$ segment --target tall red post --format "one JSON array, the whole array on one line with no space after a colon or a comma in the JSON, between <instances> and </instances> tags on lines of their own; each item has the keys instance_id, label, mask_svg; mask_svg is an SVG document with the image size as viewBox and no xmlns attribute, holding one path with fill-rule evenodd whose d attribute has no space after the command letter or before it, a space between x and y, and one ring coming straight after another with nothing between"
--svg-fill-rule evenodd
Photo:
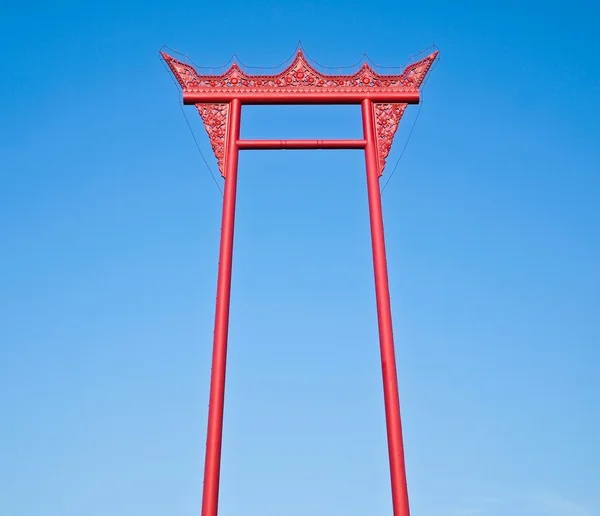
<instances>
[{"instance_id":1,"label":"tall red post","mask_svg":"<svg viewBox=\"0 0 600 516\"><path fill-rule=\"evenodd\" d=\"M410 516L404 457L394 343L387 266L384 233L376 142L376 133L373 103L369 100L363 100L361 105L364 137L367 141L365 152L368 198L377 308L385 410L394 516Z\"/></svg>"},{"instance_id":2,"label":"tall red post","mask_svg":"<svg viewBox=\"0 0 600 516\"><path fill-rule=\"evenodd\" d=\"M201 516L217 516L219 487L225 386L227 349L233 246L239 148L237 144L240 132L241 102L234 98L229 104L228 132L226 139L226 156L225 165L226 169L218 275L211 378L203 492L202 509Z\"/></svg>"}]
</instances>

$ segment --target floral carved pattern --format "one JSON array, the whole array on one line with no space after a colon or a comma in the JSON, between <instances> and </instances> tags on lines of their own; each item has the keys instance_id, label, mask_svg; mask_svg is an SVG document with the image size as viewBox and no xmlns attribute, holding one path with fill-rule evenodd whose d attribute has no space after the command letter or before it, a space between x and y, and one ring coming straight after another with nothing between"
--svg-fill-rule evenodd
<instances>
[{"instance_id":1,"label":"floral carved pattern","mask_svg":"<svg viewBox=\"0 0 600 516\"><path fill-rule=\"evenodd\" d=\"M200 75L192 66L182 62L164 53L160 53L173 73L184 92L231 93L241 92L262 93L297 93L358 92L371 93L375 91L382 92L410 92L417 91L438 54L435 52L421 60L410 65L400 75L379 75L366 62L355 74L345 75L330 75L319 72L307 61L300 49L290 66L282 72L274 75L247 75L235 62L223 75Z\"/></svg>"},{"instance_id":2,"label":"floral carved pattern","mask_svg":"<svg viewBox=\"0 0 600 516\"><path fill-rule=\"evenodd\" d=\"M224 167L228 117L228 104L197 104L196 106L202 119L210 140L215 156L216 156L219 170L222 176L225 177L225 165Z\"/></svg>"},{"instance_id":3,"label":"floral carved pattern","mask_svg":"<svg viewBox=\"0 0 600 516\"><path fill-rule=\"evenodd\" d=\"M377 148L379 163L379 175L382 175L386 163L386 159L390 151L394 136L398 128L402 116L408 104L374 104L375 116L375 126L377 141Z\"/></svg>"}]
</instances>

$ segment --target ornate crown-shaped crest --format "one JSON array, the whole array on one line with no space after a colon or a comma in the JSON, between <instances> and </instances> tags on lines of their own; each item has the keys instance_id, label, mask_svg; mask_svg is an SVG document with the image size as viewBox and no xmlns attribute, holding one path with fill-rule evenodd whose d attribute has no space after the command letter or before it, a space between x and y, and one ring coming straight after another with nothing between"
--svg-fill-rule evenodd
<instances>
[{"instance_id":1,"label":"ornate crown-shaped crest","mask_svg":"<svg viewBox=\"0 0 600 516\"><path fill-rule=\"evenodd\" d=\"M361 93L388 92L392 91L413 92L418 90L438 53L433 53L421 60L410 65L399 75L381 75L376 72L365 62L356 73L349 75L330 75L319 72L307 61L302 50L298 50L296 57L285 70L275 75L247 75L235 62L223 75L201 75L190 65L182 62L162 52L160 53L172 71L184 92L204 92L212 94L222 91L229 94L240 93L293 93L297 94L313 92L325 93L334 92L338 94L345 92Z\"/></svg>"}]
</instances>

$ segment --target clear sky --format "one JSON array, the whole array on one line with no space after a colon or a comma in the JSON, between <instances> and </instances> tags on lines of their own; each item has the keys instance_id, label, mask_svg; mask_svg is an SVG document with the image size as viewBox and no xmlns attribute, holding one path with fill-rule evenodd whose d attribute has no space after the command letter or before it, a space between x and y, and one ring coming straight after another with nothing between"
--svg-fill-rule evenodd
<instances>
[{"instance_id":1,"label":"clear sky","mask_svg":"<svg viewBox=\"0 0 600 516\"><path fill-rule=\"evenodd\" d=\"M3 2L0 17L0 41L3 51L0 102L0 514L10 516L190 516L200 511L221 205L221 197L196 148L178 104L180 97L157 55L163 44L188 54L197 64L218 67L236 53L246 64L271 67L291 57L300 39L308 56L327 66L352 66L366 51L375 63L397 66L435 42L442 56L424 90L424 102L409 145L383 197L410 498L414 516L600 516L600 121L600 48L597 31L600 11L597 1L375 2L358 1L239 2ZM221 516L390 516L391 508L363 158L359 151L247 152L241 155L221 492ZM243 111L242 137L361 137L358 107L254 108ZM390 156L385 182L399 157L419 108L408 108ZM185 108L201 148L214 172L217 166L198 115Z\"/></svg>"}]
</instances>

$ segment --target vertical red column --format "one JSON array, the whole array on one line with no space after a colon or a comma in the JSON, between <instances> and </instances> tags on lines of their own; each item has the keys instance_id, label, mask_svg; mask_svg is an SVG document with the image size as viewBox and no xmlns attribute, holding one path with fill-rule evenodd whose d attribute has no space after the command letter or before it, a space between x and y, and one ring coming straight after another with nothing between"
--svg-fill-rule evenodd
<instances>
[{"instance_id":1,"label":"vertical red column","mask_svg":"<svg viewBox=\"0 0 600 516\"><path fill-rule=\"evenodd\" d=\"M380 189L379 185L378 162L376 146L377 142L375 129L373 103L365 99L362 103L362 113L364 137L367 141L365 150L368 196L377 307L385 409L394 516L409 516L409 506L405 467L399 400L393 334L387 267Z\"/></svg>"},{"instance_id":2,"label":"vertical red column","mask_svg":"<svg viewBox=\"0 0 600 516\"><path fill-rule=\"evenodd\" d=\"M204 478L202 508L201 516L217 516L220 472L224 401L229 315L235 212L239 147L238 149L237 142L240 132L241 102L237 99L230 101L229 110L225 163L225 189L224 193L218 275L212 364Z\"/></svg>"}]
</instances>

